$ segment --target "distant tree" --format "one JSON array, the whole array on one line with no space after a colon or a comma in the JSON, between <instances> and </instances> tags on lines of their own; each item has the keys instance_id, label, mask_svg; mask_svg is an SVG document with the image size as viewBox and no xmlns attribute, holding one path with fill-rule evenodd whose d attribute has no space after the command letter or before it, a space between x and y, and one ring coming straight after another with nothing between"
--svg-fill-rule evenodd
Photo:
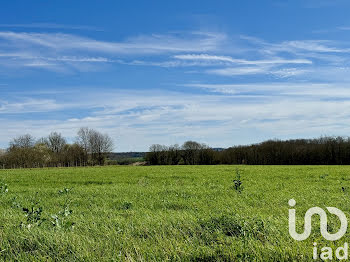
<instances>
[{"instance_id":1,"label":"distant tree","mask_svg":"<svg viewBox=\"0 0 350 262\"><path fill-rule=\"evenodd\" d=\"M150 163L152 165L165 165L170 164L169 161L168 152L169 148L166 146L158 144L155 144L150 147L149 151L146 155L146 161Z\"/></svg>"},{"instance_id":2,"label":"distant tree","mask_svg":"<svg viewBox=\"0 0 350 262\"><path fill-rule=\"evenodd\" d=\"M90 145L90 134L92 130L87 127L84 127L80 128L77 134L77 141L76 143L80 145L83 149L84 151L84 165L86 165L88 161L88 157L90 152L91 154Z\"/></svg>"},{"instance_id":3,"label":"distant tree","mask_svg":"<svg viewBox=\"0 0 350 262\"><path fill-rule=\"evenodd\" d=\"M199 165L219 163L214 151L208 146L194 141L187 141L181 148L176 144L168 147L163 145L155 144L150 147L149 151L146 155L145 159L149 164L154 165L177 165L181 163L188 165L192 165L199 164Z\"/></svg>"},{"instance_id":4,"label":"distant tree","mask_svg":"<svg viewBox=\"0 0 350 262\"><path fill-rule=\"evenodd\" d=\"M198 161L199 155L199 151L204 148L203 145L197 142L193 141L188 141L184 143L182 147L183 153L183 159L185 164L192 165L194 165L199 162Z\"/></svg>"},{"instance_id":5,"label":"distant tree","mask_svg":"<svg viewBox=\"0 0 350 262\"><path fill-rule=\"evenodd\" d=\"M176 145L169 146L167 154L167 164L174 165L178 165L181 160L181 149L178 144L174 144Z\"/></svg>"},{"instance_id":6,"label":"distant tree","mask_svg":"<svg viewBox=\"0 0 350 262\"><path fill-rule=\"evenodd\" d=\"M107 154L111 152L113 150L114 146L112 138L108 135L107 134L103 134L95 130L90 130L89 135L89 146L93 162L94 163L99 165L103 165Z\"/></svg>"},{"instance_id":7,"label":"distant tree","mask_svg":"<svg viewBox=\"0 0 350 262\"><path fill-rule=\"evenodd\" d=\"M50 166L50 165L53 161L52 157L52 153L48 147L47 144L43 143L39 143L40 139L35 145L33 148L33 160L35 164L34 166L37 167L45 167Z\"/></svg>"},{"instance_id":8,"label":"distant tree","mask_svg":"<svg viewBox=\"0 0 350 262\"><path fill-rule=\"evenodd\" d=\"M73 166L82 166L84 163L85 154L84 150L79 144L75 143L71 145L67 144L66 144L63 150L64 154L64 161L63 159L64 166L70 167Z\"/></svg>"},{"instance_id":9,"label":"distant tree","mask_svg":"<svg viewBox=\"0 0 350 262\"><path fill-rule=\"evenodd\" d=\"M34 146L35 142L35 141L34 137L29 134L24 134L26 135L22 135L15 138L11 141L10 142L10 147L25 148L30 148Z\"/></svg>"},{"instance_id":10,"label":"distant tree","mask_svg":"<svg viewBox=\"0 0 350 262\"><path fill-rule=\"evenodd\" d=\"M67 143L65 138L59 133L55 132L52 132L47 138L46 142L49 149L53 152L58 154L59 153L62 151L66 144Z\"/></svg>"},{"instance_id":11,"label":"distant tree","mask_svg":"<svg viewBox=\"0 0 350 262\"><path fill-rule=\"evenodd\" d=\"M0 168L5 168L6 166L6 150L2 149L0 149Z\"/></svg>"},{"instance_id":12,"label":"distant tree","mask_svg":"<svg viewBox=\"0 0 350 262\"><path fill-rule=\"evenodd\" d=\"M216 156L217 153L215 151L208 147L209 148L204 148L199 151L198 156L198 160L197 164L202 165L209 165L218 164L219 162L219 161Z\"/></svg>"},{"instance_id":13,"label":"distant tree","mask_svg":"<svg viewBox=\"0 0 350 262\"><path fill-rule=\"evenodd\" d=\"M101 133L93 129L90 129L86 127L82 127L84 128L80 128L77 134L77 144L81 146L83 149L85 157L85 160L87 163L90 156L91 163L94 164L103 165L107 155L109 153L114 150L114 144L112 139L109 135Z\"/></svg>"},{"instance_id":14,"label":"distant tree","mask_svg":"<svg viewBox=\"0 0 350 262\"><path fill-rule=\"evenodd\" d=\"M34 163L33 158L34 160L34 152L33 148L35 143L35 140L31 135L27 134L26 135L22 135L17 137L10 141L8 150L6 158L9 166L14 167L31 167Z\"/></svg>"},{"instance_id":15,"label":"distant tree","mask_svg":"<svg viewBox=\"0 0 350 262\"><path fill-rule=\"evenodd\" d=\"M25 168L55 166L80 166L89 164L94 165L96 164L103 165L108 154L112 151L114 147L112 138L108 134L103 134L95 130L87 128L81 128L78 133L77 142L72 144L68 144L65 138L59 133L53 132L47 137L42 138L36 141L30 134L19 136L10 141L8 149L5 151L0 149L0 168Z\"/></svg>"},{"instance_id":16,"label":"distant tree","mask_svg":"<svg viewBox=\"0 0 350 262\"><path fill-rule=\"evenodd\" d=\"M6 150L5 149L1 149L0 147L0 156L2 156L6 154Z\"/></svg>"}]
</instances>

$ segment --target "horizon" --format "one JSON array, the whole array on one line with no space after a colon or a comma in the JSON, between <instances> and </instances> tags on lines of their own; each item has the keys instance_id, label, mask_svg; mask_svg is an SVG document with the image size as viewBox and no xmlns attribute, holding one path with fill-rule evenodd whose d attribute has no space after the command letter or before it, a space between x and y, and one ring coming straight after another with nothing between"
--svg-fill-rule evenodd
<instances>
[{"instance_id":1,"label":"horizon","mask_svg":"<svg viewBox=\"0 0 350 262\"><path fill-rule=\"evenodd\" d=\"M189 139L207 144L215 148L226 148L237 145L257 144L270 139L316 138L323 135L346 136L350 133L347 110L350 106L350 26L346 7L350 7L350 2L339 0L275 1L234 3L230 1L215 3L211 1L143 2L117 3L111 0L100 3L64 0L56 4L14 1L4 3L0 13L0 120L3 126L0 130L0 148L7 148L8 142L16 136L29 133L38 138L46 136L53 131L59 132L72 143L80 126L88 126L110 135L115 143L115 152L146 152L152 144L182 144Z\"/></svg>"}]
</instances>

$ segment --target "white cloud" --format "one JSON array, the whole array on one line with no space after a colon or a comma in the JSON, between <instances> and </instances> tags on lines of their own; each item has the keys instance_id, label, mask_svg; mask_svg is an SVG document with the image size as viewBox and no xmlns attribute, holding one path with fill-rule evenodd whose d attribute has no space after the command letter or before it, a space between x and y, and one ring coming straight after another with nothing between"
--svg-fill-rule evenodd
<instances>
[{"instance_id":1,"label":"white cloud","mask_svg":"<svg viewBox=\"0 0 350 262\"><path fill-rule=\"evenodd\" d=\"M127 39L126 41L118 42L112 42L102 41L70 34L52 33L28 33L6 32L0 32L0 38L13 43L18 46L22 46L25 44L36 45L57 50L78 50L93 51L105 53L122 54L143 54L148 53L153 54L155 53L193 51L197 52L210 50L214 50L225 40L226 36L223 34L218 34L206 32L195 32L184 34L176 34L160 35L154 34L149 36L143 35Z\"/></svg>"},{"instance_id":2,"label":"white cloud","mask_svg":"<svg viewBox=\"0 0 350 262\"><path fill-rule=\"evenodd\" d=\"M308 97L318 101L323 98L332 99L350 99L350 84L346 83L336 83L332 84L322 83L297 83L279 82L281 83L272 82L270 83L261 83L239 84L204 84L200 83L186 84L185 86L205 89L214 92L231 95L234 94L246 94L279 97L283 96L286 99L294 100L293 96Z\"/></svg>"},{"instance_id":3,"label":"white cloud","mask_svg":"<svg viewBox=\"0 0 350 262\"><path fill-rule=\"evenodd\" d=\"M232 68L227 68L217 69L207 70L208 73L213 74L225 76L233 76L244 75L261 74L266 73L268 72L268 68L264 67L236 67Z\"/></svg>"},{"instance_id":4,"label":"white cloud","mask_svg":"<svg viewBox=\"0 0 350 262\"><path fill-rule=\"evenodd\" d=\"M98 31L103 31L103 30L97 27L92 26L76 25L68 25L49 23L31 23L29 24L0 24L0 28L31 28L50 29L60 29L79 30Z\"/></svg>"},{"instance_id":5,"label":"white cloud","mask_svg":"<svg viewBox=\"0 0 350 262\"><path fill-rule=\"evenodd\" d=\"M177 55L173 56L174 58L182 60L194 60L213 61L217 61L228 62L238 64L250 65L271 64L312 64L312 60L302 59L284 59L278 58L266 60L262 59L263 60L255 60L236 59L229 56L222 56L203 54L187 54L185 55Z\"/></svg>"},{"instance_id":6,"label":"white cloud","mask_svg":"<svg viewBox=\"0 0 350 262\"><path fill-rule=\"evenodd\" d=\"M196 32L198 31L182 33L142 35L126 39L122 41L103 41L81 36L71 34L53 33L34 33L12 32L0 32L0 66L7 68L29 67L28 66L63 72L66 70L78 69L83 71L90 68L86 64L93 64L97 67L97 63L119 63L133 65L141 65L135 59L131 62L120 59L121 56L131 57L154 56L162 56L180 52L198 52L213 51L217 50L226 39L226 34L206 32ZM142 62L148 65L167 67L182 66L188 65L177 65L179 61L162 61L160 62Z\"/></svg>"},{"instance_id":7,"label":"white cloud","mask_svg":"<svg viewBox=\"0 0 350 262\"><path fill-rule=\"evenodd\" d=\"M188 88L199 88L209 91L199 94L151 90L143 91L109 90L83 92L80 97L69 94L71 101L67 103L64 93L54 100L49 99L26 101L21 101L14 103L2 104L1 122L8 128L0 130L0 143L5 145L11 136L29 132L38 137L49 134L53 129L73 139L78 128L82 126L89 126L108 133L115 138L118 151L139 150L146 150L150 144L157 142L166 144L175 143L181 143L188 139L194 139L217 146L225 146L250 142L257 142L257 139L286 136L315 136L327 133L334 134L335 127L343 126L336 134L343 134L350 131L350 125L343 121L348 118L350 106L350 88L346 85L303 83L268 83L264 84L228 84L224 85L214 84L187 84ZM17 114L22 114L26 111L31 112L46 112L51 120L20 121L7 117L6 113ZM82 117L72 117L68 112L73 110L81 112ZM60 112L60 119L56 119L54 114L49 113L65 109ZM254 138L248 135L254 129ZM259 137L259 134L266 134L266 137ZM62 97L62 101L56 100Z\"/></svg>"},{"instance_id":8,"label":"white cloud","mask_svg":"<svg viewBox=\"0 0 350 262\"><path fill-rule=\"evenodd\" d=\"M275 50L284 51L288 51L293 52L293 50L308 51L312 52L329 53L341 53L346 52L346 53L350 52L349 48L342 49L337 47L327 45L332 43L331 41L321 40L305 40L303 41L287 41L275 46Z\"/></svg>"},{"instance_id":9,"label":"white cloud","mask_svg":"<svg viewBox=\"0 0 350 262\"><path fill-rule=\"evenodd\" d=\"M41 112L56 111L64 108L64 105L56 103L54 100L50 99L37 99L27 98L17 102L0 101L0 115L5 114L25 114L30 113Z\"/></svg>"},{"instance_id":10,"label":"white cloud","mask_svg":"<svg viewBox=\"0 0 350 262\"><path fill-rule=\"evenodd\" d=\"M115 89L102 90L100 86L90 89L82 87L69 89L79 90L79 95L65 93L62 88L58 97L51 93L34 94L33 90L26 94L19 94L14 100L1 98L0 105L0 120L7 129L0 129L0 144L5 145L9 139L9 134L14 135L29 132L38 137L46 135L53 130L61 132L66 136L73 138L77 129L81 126L88 126L110 133L116 140L117 150L146 150L150 144L156 142L168 144L176 142L180 143L187 139L194 139L209 143L215 146L225 146L257 141L251 138L260 139L283 136L331 134L340 127L339 134L350 132L350 124L346 123L350 106L350 70L347 44L322 40L300 40L271 43L256 38L242 37L242 42L230 41L225 34L202 32L140 36L120 41L104 41L68 34L51 34L0 32L0 68L14 67L43 68L56 71L67 69L88 70L90 66L121 64L133 66L190 67L195 71L214 75L201 76L200 80L207 83L186 84L187 92L174 92L149 89L145 91L135 91ZM51 120L17 120L29 113L35 118L35 113L41 113ZM241 76L246 84L230 84L231 78L220 78L220 76ZM252 77L258 75L260 83L251 83ZM217 80L222 84L207 84ZM57 110L61 116L57 119Z\"/></svg>"},{"instance_id":11,"label":"white cloud","mask_svg":"<svg viewBox=\"0 0 350 262\"><path fill-rule=\"evenodd\" d=\"M278 69L271 72L271 74L278 78L286 78L298 76L307 74L310 70L295 68L281 68L283 69Z\"/></svg>"}]
</instances>

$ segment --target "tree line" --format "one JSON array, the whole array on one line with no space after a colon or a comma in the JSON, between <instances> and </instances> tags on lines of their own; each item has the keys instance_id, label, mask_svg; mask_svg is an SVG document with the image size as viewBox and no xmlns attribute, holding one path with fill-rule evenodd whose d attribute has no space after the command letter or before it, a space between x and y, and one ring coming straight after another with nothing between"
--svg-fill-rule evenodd
<instances>
[{"instance_id":1,"label":"tree line","mask_svg":"<svg viewBox=\"0 0 350 262\"><path fill-rule=\"evenodd\" d=\"M78 166L99 165L103 165L105 162L107 154L111 152L114 146L112 138L108 134L103 134L96 130L85 127L79 129L75 142L71 144L67 143L67 140L60 133L54 132L47 136L36 140L32 135L28 134L19 136L10 141L9 146L6 150L0 150L0 168L26 168L49 167L63 167Z\"/></svg>"},{"instance_id":2,"label":"tree line","mask_svg":"<svg viewBox=\"0 0 350 262\"><path fill-rule=\"evenodd\" d=\"M350 164L350 137L322 137L314 139L270 140L261 143L244 146L234 146L221 151L215 150L206 145L193 141L185 142L181 147L177 145L170 146L156 145L152 145L149 151L146 155L146 161L151 165L176 165L180 164L189 165L235 164L264 165L346 165Z\"/></svg>"},{"instance_id":3,"label":"tree line","mask_svg":"<svg viewBox=\"0 0 350 262\"><path fill-rule=\"evenodd\" d=\"M151 146L145 157L145 161L150 165L205 165L228 164L269 165L346 165L350 164L350 137L322 137L314 139L274 140L269 140L261 143L244 146L236 146L221 150L212 149L208 145L192 141L185 142L182 146L176 145L167 146L156 144ZM13 139L6 150L0 150L0 168L25 168L48 167L59 167L105 165L108 154L114 149L113 141L110 136L89 128L84 127L79 129L74 143L69 144L60 133L54 132L47 136L37 140L29 134L19 136Z\"/></svg>"},{"instance_id":4,"label":"tree line","mask_svg":"<svg viewBox=\"0 0 350 262\"><path fill-rule=\"evenodd\" d=\"M176 165L180 164L189 165L205 165L217 164L215 160L216 158L215 151L205 144L201 144L197 142L193 141L186 141L181 147L178 145L167 146L156 144L151 146L148 153L146 153L145 159L148 164L153 165Z\"/></svg>"}]
</instances>

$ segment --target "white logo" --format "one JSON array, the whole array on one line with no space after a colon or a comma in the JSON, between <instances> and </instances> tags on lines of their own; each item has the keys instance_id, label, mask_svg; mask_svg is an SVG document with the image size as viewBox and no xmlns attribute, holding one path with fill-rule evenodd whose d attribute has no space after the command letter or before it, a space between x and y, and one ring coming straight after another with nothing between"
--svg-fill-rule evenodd
<instances>
[{"instance_id":1,"label":"white logo","mask_svg":"<svg viewBox=\"0 0 350 262\"><path fill-rule=\"evenodd\" d=\"M289 232L292 238L298 241L301 241L306 239L310 236L312 228L311 225L311 220L312 216L316 214L320 216L320 228L321 234L326 240L333 241L337 240L343 237L347 230L348 223L345 214L340 210L334 207L327 207L327 210L332 214L336 215L339 219L341 223L340 230L336 233L332 234L327 232L327 214L322 208L318 207L313 207L308 209L305 215L304 220L304 232L300 234L296 232L296 209L289 209ZM293 199L289 199L289 206L293 207L296 205L296 201Z\"/></svg>"}]
</instances>

